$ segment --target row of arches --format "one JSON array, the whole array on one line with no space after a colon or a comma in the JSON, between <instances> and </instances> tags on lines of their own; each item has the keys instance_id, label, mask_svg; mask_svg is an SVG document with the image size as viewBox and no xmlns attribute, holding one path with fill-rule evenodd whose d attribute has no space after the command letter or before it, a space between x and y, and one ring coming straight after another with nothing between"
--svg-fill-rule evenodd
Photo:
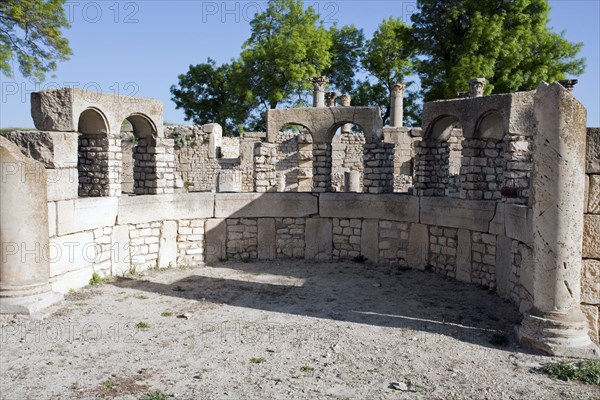
<instances>
[{"instance_id":1,"label":"row of arches","mask_svg":"<svg viewBox=\"0 0 600 400\"><path fill-rule=\"evenodd\" d=\"M109 123L103 112L97 108L91 107L84 110L79 116L77 128L78 134L78 164L79 184L78 191L80 197L94 197L117 196L122 193L133 194L146 194L152 192L152 188L156 187L156 155L157 129L155 124L150 118L143 114L133 113L123 118L120 132L111 132Z\"/></svg>"},{"instance_id":2,"label":"row of arches","mask_svg":"<svg viewBox=\"0 0 600 400\"><path fill-rule=\"evenodd\" d=\"M292 122L284 124L281 128L274 141L277 146L278 160L276 166L277 173L284 182L286 191L310 192L345 191L350 189L345 181L345 172L356 171L360 177L357 187L353 187L352 191L377 193L391 190L393 186L393 153L388 158L376 156L383 148L383 143L374 144L369 142L361 125L348 121L341 121L330 127L325 135L315 135L308 126ZM387 177L388 181L387 188L382 187ZM318 141L319 137L324 137L326 141Z\"/></svg>"},{"instance_id":3,"label":"row of arches","mask_svg":"<svg viewBox=\"0 0 600 400\"><path fill-rule=\"evenodd\" d=\"M415 144L415 189L417 195L432 196L446 196L477 200L497 200L508 197L511 202L526 203L529 193L529 174L531 163L529 148L531 140L527 135L507 131L502 113L496 110L490 110L483 113L475 125L473 133L465 132L459 118L453 115L442 115L434 119L426 128L421 141Z\"/></svg>"}]
</instances>

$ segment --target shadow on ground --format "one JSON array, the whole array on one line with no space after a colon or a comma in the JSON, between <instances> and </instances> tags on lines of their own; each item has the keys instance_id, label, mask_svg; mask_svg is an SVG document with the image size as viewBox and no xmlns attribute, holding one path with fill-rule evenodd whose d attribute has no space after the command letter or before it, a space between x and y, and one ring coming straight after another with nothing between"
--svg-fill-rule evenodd
<instances>
[{"instance_id":1,"label":"shadow on ground","mask_svg":"<svg viewBox=\"0 0 600 400\"><path fill-rule=\"evenodd\" d=\"M352 263L316 263L290 262L263 262L249 263L233 262L217 263L211 266L191 270L188 276L170 283L160 283L161 272L142 279L121 278L111 283L117 287L134 289L187 299L274 312L307 316L327 320L343 321L385 327L398 328L399 332L418 331L434 333L452 337L459 340L489 347L504 347L508 350L514 350L517 346L513 327L520 322L521 316L513 305L503 300L488 290L431 273L392 266Z\"/></svg>"}]
</instances>

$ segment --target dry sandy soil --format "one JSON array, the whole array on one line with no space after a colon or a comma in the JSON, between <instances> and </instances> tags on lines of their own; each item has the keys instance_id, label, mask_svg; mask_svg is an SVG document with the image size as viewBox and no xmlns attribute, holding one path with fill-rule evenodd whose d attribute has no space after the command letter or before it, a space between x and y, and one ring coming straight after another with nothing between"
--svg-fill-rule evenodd
<instances>
[{"instance_id":1,"label":"dry sandy soil","mask_svg":"<svg viewBox=\"0 0 600 400\"><path fill-rule=\"evenodd\" d=\"M86 288L68 295L64 304L42 320L34 321L18 316L1 316L1 399L83 399L102 398L141 399L147 392L159 391L177 399L324 399L590 399L600 397L598 386L554 380L538 372L536 368L554 359L527 352L516 344L513 328L520 318L514 307L479 287L462 284L431 273L368 264L287 262L249 263L228 262L194 269L153 271L138 276ZM400 383L395 390L389 384Z\"/></svg>"}]
</instances>

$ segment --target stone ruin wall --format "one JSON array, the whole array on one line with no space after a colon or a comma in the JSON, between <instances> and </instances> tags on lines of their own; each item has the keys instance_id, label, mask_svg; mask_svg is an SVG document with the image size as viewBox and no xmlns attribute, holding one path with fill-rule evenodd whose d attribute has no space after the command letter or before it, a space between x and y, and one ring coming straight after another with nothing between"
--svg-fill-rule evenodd
<instances>
[{"instance_id":1,"label":"stone ruin wall","mask_svg":"<svg viewBox=\"0 0 600 400\"><path fill-rule=\"evenodd\" d=\"M584 208L584 229L583 252L582 281L582 310L586 315L590 324L590 332L596 332L596 342L600 336L600 210L600 128L588 128L587 135L586 178L586 202Z\"/></svg>"},{"instance_id":2,"label":"stone ruin wall","mask_svg":"<svg viewBox=\"0 0 600 400\"><path fill-rule=\"evenodd\" d=\"M55 249L66 250L70 242L89 245L92 250L74 260L59 256L50 263L50 283L55 291L63 292L86 285L93 271L105 275L122 275L135 270L231 259L257 260L294 258L323 260L352 259L363 256L371 262L387 262L427 270L495 290L499 296L515 303L523 314L531 308L533 300L531 209L527 204L531 165L530 139L517 135L489 146L482 140L462 140L463 156L460 162L460 199L445 195L450 184L448 173L441 191L419 192L420 177L434 165L422 156L435 156L429 149L444 150L444 144L428 147L417 131L390 142L379 159L390 156L394 163L394 185L407 187L407 182L397 182L399 175L414 175L416 196L404 195L333 194L185 193L146 196L81 198L78 194L79 179L67 178L77 164L77 133L36 132L37 144L22 138L35 133L11 133L6 136L31 157L43 161L48 172L48 214L50 241ZM588 131L585 228L582 276L582 309L588 318L591 338L599 342L598 317L600 306L600 134L597 128ZM241 159L251 149L254 173L264 173L246 180L245 190L271 192L277 184L277 173L294 169L293 137L286 137L274 144L263 143L260 135L228 141L231 155L237 142ZM201 143L196 147L175 148L175 175L180 174L181 179L197 179L207 191L214 190L221 163L209 156L209 141L203 128L165 127L166 138L176 129L185 129ZM512 179L517 190L499 202L498 189ZM213 174L192 175L200 168ZM397 128L386 128L388 132L407 133ZM255 187L260 180L265 182L262 187ZM417 155L413 170L411 161ZM509 166L500 172L500 165Z\"/></svg>"}]
</instances>

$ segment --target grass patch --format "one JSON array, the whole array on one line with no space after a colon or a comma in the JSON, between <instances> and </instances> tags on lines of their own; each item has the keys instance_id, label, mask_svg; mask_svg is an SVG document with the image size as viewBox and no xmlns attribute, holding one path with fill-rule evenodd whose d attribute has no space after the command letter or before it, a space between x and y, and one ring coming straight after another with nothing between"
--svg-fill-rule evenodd
<instances>
[{"instance_id":1,"label":"grass patch","mask_svg":"<svg viewBox=\"0 0 600 400\"><path fill-rule=\"evenodd\" d=\"M151 392L144 394L144 396L140 398L142 399L140 400L168 400L169 396L159 391L153 391L155 392Z\"/></svg>"},{"instance_id":2,"label":"grass patch","mask_svg":"<svg viewBox=\"0 0 600 400\"><path fill-rule=\"evenodd\" d=\"M265 358L261 357L253 357L250 359L250 363L255 364L260 364L265 362L266 360Z\"/></svg>"},{"instance_id":3,"label":"grass patch","mask_svg":"<svg viewBox=\"0 0 600 400\"><path fill-rule=\"evenodd\" d=\"M150 328L150 324L146 322L142 321L136 324L136 328L143 330L148 329Z\"/></svg>"},{"instance_id":4,"label":"grass patch","mask_svg":"<svg viewBox=\"0 0 600 400\"><path fill-rule=\"evenodd\" d=\"M135 296L137 299L141 300L145 300L149 299L149 297L145 295L139 295Z\"/></svg>"},{"instance_id":5,"label":"grass patch","mask_svg":"<svg viewBox=\"0 0 600 400\"><path fill-rule=\"evenodd\" d=\"M116 387L116 383L111 379L109 379L103 383L103 385L105 388L112 389Z\"/></svg>"},{"instance_id":6,"label":"grass patch","mask_svg":"<svg viewBox=\"0 0 600 400\"><path fill-rule=\"evenodd\" d=\"M301 369L301 371L306 373L310 373L314 372L314 368L310 366L302 366Z\"/></svg>"},{"instance_id":7,"label":"grass patch","mask_svg":"<svg viewBox=\"0 0 600 400\"><path fill-rule=\"evenodd\" d=\"M178 286L175 287L171 290L178 292L183 292L187 290L182 287L178 285Z\"/></svg>"},{"instance_id":8,"label":"grass patch","mask_svg":"<svg viewBox=\"0 0 600 400\"><path fill-rule=\"evenodd\" d=\"M92 275L92 276L89 281L89 285L99 285L104 283L108 281L108 278L103 278L96 272L95 271Z\"/></svg>"},{"instance_id":9,"label":"grass patch","mask_svg":"<svg viewBox=\"0 0 600 400\"><path fill-rule=\"evenodd\" d=\"M166 312L162 312L161 315L163 317L169 317L173 316L173 313L169 311L164 311Z\"/></svg>"},{"instance_id":10,"label":"grass patch","mask_svg":"<svg viewBox=\"0 0 600 400\"><path fill-rule=\"evenodd\" d=\"M549 363L540 368L542 372L554 378L566 381L575 380L594 385L600 385L600 360L589 360L576 362L568 361L564 361Z\"/></svg>"}]
</instances>

